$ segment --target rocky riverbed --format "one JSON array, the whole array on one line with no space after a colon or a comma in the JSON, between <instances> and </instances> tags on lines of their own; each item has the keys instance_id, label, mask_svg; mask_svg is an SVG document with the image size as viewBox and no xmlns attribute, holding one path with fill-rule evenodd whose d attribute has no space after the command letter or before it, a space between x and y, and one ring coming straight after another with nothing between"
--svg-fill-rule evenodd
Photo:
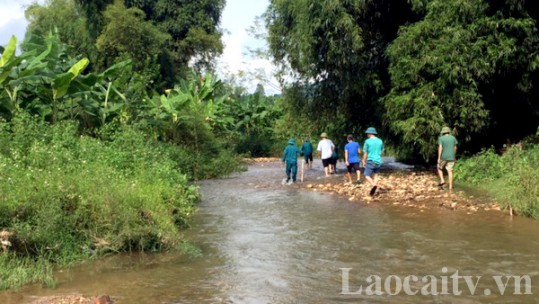
<instances>
[{"instance_id":1,"label":"rocky riverbed","mask_svg":"<svg viewBox=\"0 0 539 304\"><path fill-rule=\"evenodd\" d=\"M85 297L81 295L65 295L63 296L58 296L48 297L42 298L31 303L34 304L111 304L113 303L112 299L108 296L89 297Z\"/></svg>"},{"instance_id":2,"label":"rocky riverbed","mask_svg":"<svg viewBox=\"0 0 539 304\"><path fill-rule=\"evenodd\" d=\"M480 211L501 211L499 204L484 195L473 195L463 189L462 185L456 185L454 191L447 190L447 185L443 187L438 187L438 178L435 172L414 170L414 166L404 164L396 162L394 158L384 158L384 166L382 171L379 175L378 190L375 196L370 196L369 192L372 187L361 175L361 184L347 183L345 164L339 163L337 173L325 178L322 169L316 161L313 169L304 169L304 181L300 183L301 175L301 165L298 161L298 182L288 187L310 191L342 196L351 201L369 204L374 203L398 205L419 209L432 208L441 208L465 211L470 214ZM253 167L282 167L284 176L284 168L277 158L260 158L258 159L249 159L248 163ZM250 185L259 188L266 188L280 185L274 182L265 180L251 183ZM275 179L280 182L279 178Z\"/></svg>"},{"instance_id":3,"label":"rocky riverbed","mask_svg":"<svg viewBox=\"0 0 539 304\"><path fill-rule=\"evenodd\" d=\"M398 205L403 205L408 207L421 209L435 207L440 207L455 210L465 210L469 212L476 212L480 210L488 211L493 210L498 211L502 210L497 203L484 198L478 198L472 195L468 195L463 190L450 191L445 188L438 187L436 177L427 172L394 172L391 171L380 174L378 185L379 189L374 196L368 195L372 185L365 181L360 184L352 184L345 182L343 176L319 180L312 182L298 183L295 187L317 192L325 192L347 197L351 201L363 202L368 204L373 203L380 203Z\"/></svg>"}]
</instances>

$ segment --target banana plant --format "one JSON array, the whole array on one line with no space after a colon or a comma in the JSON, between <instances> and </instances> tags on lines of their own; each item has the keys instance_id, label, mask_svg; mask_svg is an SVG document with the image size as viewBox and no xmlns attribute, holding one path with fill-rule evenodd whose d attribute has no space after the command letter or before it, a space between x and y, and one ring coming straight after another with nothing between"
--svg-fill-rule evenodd
<instances>
[{"instance_id":1,"label":"banana plant","mask_svg":"<svg viewBox=\"0 0 539 304\"><path fill-rule=\"evenodd\" d=\"M47 36L34 35L27 38L21 55L16 55L17 39L13 36L2 52L0 59L0 105L12 117L14 113L22 108L32 113L37 113L46 119L50 118L53 122L65 118L88 117L88 113L102 124L112 116L118 115L126 111L127 100L118 87L118 76L125 73L127 67L131 65L131 61L126 61L116 64L101 73L82 74L90 62L85 58L77 60L67 56L67 46L60 41L58 34L51 31Z\"/></svg>"},{"instance_id":2,"label":"banana plant","mask_svg":"<svg viewBox=\"0 0 539 304\"><path fill-rule=\"evenodd\" d=\"M57 120L58 116L58 100L64 96L65 96L71 84L82 72L86 68L90 61L86 58L83 58L76 63L66 72L56 76L53 80L52 85L52 92L53 100L52 107L53 113L52 120L53 124Z\"/></svg>"},{"instance_id":3,"label":"banana plant","mask_svg":"<svg viewBox=\"0 0 539 304\"><path fill-rule=\"evenodd\" d=\"M71 96L80 98L80 103L86 114L96 118L101 126L108 122L110 117L127 116L128 99L120 90L116 80L119 75L124 73L132 64L131 60L125 60L110 67L102 73L92 73L81 76L74 81L68 92Z\"/></svg>"},{"instance_id":4,"label":"banana plant","mask_svg":"<svg viewBox=\"0 0 539 304\"><path fill-rule=\"evenodd\" d=\"M2 55L0 58L0 87L7 96L7 98L3 98L0 93L0 101L2 106L12 114L19 109L18 97L18 93L21 88L21 84L20 77L26 77L39 67L34 64L21 69L20 66L26 60L33 56L34 52L29 52L25 53L20 56L16 56L17 38L12 36L6 47L3 50Z\"/></svg>"},{"instance_id":5,"label":"banana plant","mask_svg":"<svg viewBox=\"0 0 539 304\"><path fill-rule=\"evenodd\" d=\"M161 135L175 142L182 141L186 141L196 146L199 140L211 131L225 130L227 126L232 124L233 118L226 116L225 108L228 106L225 101L228 99L228 95L216 96L216 89L221 86L221 81L214 76L209 74L204 77L200 77L193 72L187 80L182 80L175 88L167 90L165 94L159 96L155 96L149 103L151 117L150 121L159 131Z\"/></svg>"}]
</instances>

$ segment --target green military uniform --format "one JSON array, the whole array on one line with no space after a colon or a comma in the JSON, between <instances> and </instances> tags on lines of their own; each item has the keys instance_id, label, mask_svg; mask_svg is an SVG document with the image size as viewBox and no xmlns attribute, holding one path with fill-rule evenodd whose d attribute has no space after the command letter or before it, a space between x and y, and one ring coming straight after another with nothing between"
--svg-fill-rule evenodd
<instances>
[{"instance_id":1,"label":"green military uniform","mask_svg":"<svg viewBox=\"0 0 539 304\"><path fill-rule=\"evenodd\" d=\"M292 174L292 181L296 183L297 169L297 154L303 155L303 153L295 144L295 140L291 138L288 142L288 146L285 148L284 153L282 159L283 162L286 162L286 167L287 183L290 179Z\"/></svg>"}]
</instances>

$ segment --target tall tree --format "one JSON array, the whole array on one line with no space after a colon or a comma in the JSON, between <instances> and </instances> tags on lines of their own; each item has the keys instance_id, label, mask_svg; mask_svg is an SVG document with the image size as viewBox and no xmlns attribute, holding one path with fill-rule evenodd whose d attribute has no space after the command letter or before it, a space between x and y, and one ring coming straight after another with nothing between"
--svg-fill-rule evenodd
<instances>
[{"instance_id":1,"label":"tall tree","mask_svg":"<svg viewBox=\"0 0 539 304\"><path fill-rule=\"evenodd\" d=\"M124 0L127 7L137 7L143 10L146 14L148 20L150 20L155 24L163 31L169 34L171 38L168 44L168 53L161 59L165 61L170 60L181 73L183 75L187 76L189 71L188 66L191 62L198 70L211 68L213 60L216 56L222 53L223 47L221 40L221 33L219 29L221 14L225 4L225 0Z\"/></svg>"},{"instance_id":2,"label":"tall tree","mask_svg":"<svg viewBox=\"0 0 539 304\"><path fill-rule=\"evenodd\" d=\"M88 25L85 14L81 12L73 0L49 0L46 5L32 4L26 9L25 14L29 22L27 30L28 35L46 36L50 31L56 32L60 38L60 40L68 46L67 52L73 57L81 55L91 58L93 61L96 57L94 42L86 29Z\"/></svg>"},{"instance_id":3,"label":"tall tree","mask_svg":"<svg viewBox=\"0 0 539 304\"><path fill-rule=\"evenodd\" d=\"M282 65L283 71L291 71L288 77L296 80L292 87L295 94L284 94L286 100L297 113L305 112L316 120L322 129L332 128L336 135L344 135L349 132L362 130L369 124L379 124L381 106L377 100L388 91L387 62L384 52L386 46L396 37L399 26L416 18L407 0L325 0L321 1L311 0L288 1L284 0L272 0L265 15L269 34L270 51L275 61Z\"/></svg>"},{"instance_id":4,"label":"tall tree","mask_svg":"<svg viewBox=\"0 0 539 304\"><path fill-rule=\"evenodd\" d=\"M100 34L105 25L105 21L103 15L104 10L106 9L107 5L111 4L115 0L93 0L89 1L85 0L72 0L77 3L84 13L89 21L87 24L87 31L94 42Z\"/></svg>"},{"instance_id":5,"label":"tall tree","mask_svg":"<svg viewBox=\"0 0 539 304\"><path fill-rule=\"evenodd\" d=\"M145 21L145 15L143 11L134 7L127 9L124 5L122 1L116 1L115 4L108 6L104 13L105 26L96 41L96 46L99 51L101 64L103 66L109 66L117 62L127 59L133 60L135 70L149 77L149 79L156 81L160 78L159 71L158 55L161 51L170 37L161 31L149 21Z\"/></svg>"},{"instance_id":6,"label":"tall tree","mask_svg":"<svg viewBox=\"0 0 539 304\"><path fill-rule=\"evenodd\" d=\"M145 19L155 25L164 33L168 34L170 38L165 45L157 54L161 68L160 73L168 86L172 86L178 78L188 76L191 64L198 70L211 69L214 58L222 53L223 47L219 26L221 14L225 4L224 0L121 0L127 8L140 8L145 14ZM114 0L97 0L93 1L75 0L83 9L88 19L88 31L95 41L108 24L104 14L106 7L111 4Z\"/></svg>"},{"instance_id":7,"label":"tall tree","mask_svg":"<svg viewBox=\"0 0 539 304\"><path fill-rule=\"evenodd\" d=\"M387 124L395 135L402 140L401 150L409 154L422 155L426 160L434 155L436 136L443 125L454 126L463 143L472 149L493 144L500 144L507 140L517 140L534 132L539 122L539 105L537 101L537 92L539 59L538 55L539 39L536 22L521 4L525 1L510 0L502 1L467 0L431 0L425 5L426 15L424 19L401 29L399 36L388 49L392 89L384 99Z\"/></svg>"}]
</instances>

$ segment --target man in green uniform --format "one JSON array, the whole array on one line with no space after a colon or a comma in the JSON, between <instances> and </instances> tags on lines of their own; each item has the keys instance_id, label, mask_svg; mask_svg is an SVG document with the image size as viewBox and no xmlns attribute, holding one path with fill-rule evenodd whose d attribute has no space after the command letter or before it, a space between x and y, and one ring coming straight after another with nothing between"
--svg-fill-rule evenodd
<instances>
[{"instance_id":1,"label":"man in green uniform","mask_svg":"<svg viewBox=\"0 0 539 304\"><path fill-rule=\"evenodd\" d=\"M305 138L305 140L303 144L301 149L304 156L305 163L310 170L312 168L313 158L313 151L314 149L312 144L309 139L310 138Z\"/></svg>"},{"instance_id":2,"label":"man in green uniform","mask_svg":"<svg viewBox=\"0 0 539 304\"><path fill-rule=\"evenodd\" d=\"M453 188L453 168L456 161L455 155L457 150L457 140L451 133L451 129L448 127L442 127L441 135L438 140L438 162L437 160L438 173L440 178L440 182L439 186L444 186L445 184L443 169L446 169L448 173L449 185L449 189L452 190Z\"/></svg>"},{"instance_id":3,"label":"man in green uniform","mask_svg":"<svg viewBox=\"0 0 539 304\"><path fill-rule=\"evenodd\" d=\"M285 182L289 185L296 182L297 170L297 154L303 155L303 153L295 144L295 139L290 139L287 146L284 151L282 159L283 162L286 162L286 172L287 178ZM291 173L292 175L292 181L291 178Z\"/></svg>"}]
</instances>

